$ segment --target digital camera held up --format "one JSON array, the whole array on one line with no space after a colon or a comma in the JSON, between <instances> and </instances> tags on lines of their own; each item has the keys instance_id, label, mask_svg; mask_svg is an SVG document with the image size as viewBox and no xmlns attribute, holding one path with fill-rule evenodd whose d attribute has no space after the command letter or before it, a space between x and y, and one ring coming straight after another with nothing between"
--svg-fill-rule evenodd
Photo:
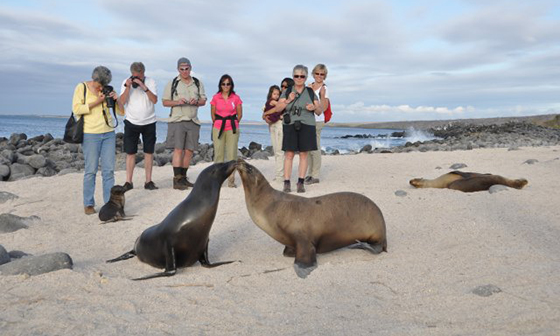
<instances>
[{"instance_id":1,"label":"digital camera held up","mask_svg":"<svg viewBox=\"0 0 560 336\"><path fill-rule=\"evenodd\" d=\"M115 101L112 97L108 96L114 91L113 87L109 85L105 85L102 89L102 93L105 95L105 99L108 107L110 108L114 108L115 106Z\"/></svg>"},{"instance_id":2,"label":"digital camera held up","mask_svg":"<svg viewBox=\"0 0 560 336\"><path fill-rule=\"evenodd\" d=\"M140 85L138 83L134 82L135 79L139 79L139 77L135 76L130 76L130 80L132 81L132 85L131 83L132 88L136 88ZM125 85L126 87L126 84Z\"/></svg>"}]
</instances>

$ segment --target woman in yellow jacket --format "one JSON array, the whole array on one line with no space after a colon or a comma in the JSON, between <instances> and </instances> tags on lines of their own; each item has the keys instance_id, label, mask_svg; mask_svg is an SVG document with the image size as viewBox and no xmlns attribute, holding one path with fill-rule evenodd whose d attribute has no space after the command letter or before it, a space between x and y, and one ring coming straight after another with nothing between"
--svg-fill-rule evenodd
<instances>
[{"instance_id":1,"label":"woman in yellow jacket","mask_svg":"<svg viewBox=\"0 0 560 336\"><path fill-rule=\"evenodd\" d=\"M82 147L85 163L83 185L83 201L85 215L95 214L95 202L94 198L96 177L99 164L101 165L104 203L108 203L110 196L110 191L114 184L115 150L116 138L113 126L116 122L112 120L109 106L107 101L109 97L113 99L116 112L124 116L124 107L118 103L118 94L108 85L112 78L111 71L103 66L98 66L93 71L91 80L77 85L74 91L73 101L72 105L75 116L84 118L84 136Z\"/></svg>"}]
</instances>

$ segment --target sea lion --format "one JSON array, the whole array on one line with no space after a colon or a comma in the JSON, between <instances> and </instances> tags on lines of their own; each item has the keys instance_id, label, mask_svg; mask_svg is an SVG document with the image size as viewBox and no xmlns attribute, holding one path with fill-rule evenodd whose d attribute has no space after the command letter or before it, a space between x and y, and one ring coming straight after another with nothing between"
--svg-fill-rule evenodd
<instances>
[{"instance_id":1,"label":"sea lion","mask_svg":"<svg viewBox=\"0 0 560 336\"><path fill-rule=\"evenodd\" d=\"M529 183L524 178L513 180L498 175L456 171L452 171L432 180L420 178L416 178L409 181L411 185L417 188L447 188L467 192L473 192L487 190L492 186L497 184L507 186L513 188L520 189Z\"/></svg>"},{"instance_id":2,"label":"sea lion","mask_svg":"<svg viewBox=\"0 0 560 336\"><path fill-rule=\"evenodd\" d=\"M120 220L125 219L126 216L124 211L125 201L125 192L127 191L124 187L119 185L116 185L111 188L110 193L111 191L110 200L104 205L103 205L99 212L99 219L103 222L112 221L116 221Z\"/></svg>"},{"instance_id":3,"label":"sea lion","mask_svg":"<svg viewBox=\"0 0 560 336\"><path fill-rule=\"evenodd\" d=\"M162 222L145 230L135 242L134 249L116 258L106 261L110 263L131 258L137 256L139 260L157 268L166 268L163 272L145 276L134 280L143 280L158 277L175 275L178 267L188 267L199 261L203 267L213 267L233 262L229 261L211 264L208 259L208 251L209 233L217 211L221 185L235 169L237 161L231 161L224 163L219 163L209 166L200 173L192 190L188 196L168 214Z\"/></svg>"},{"instance_id":4,"label":"sea lion","mask_svg":"<svg viewBox=\"0 0 560 336\"><path fill-rule=\"evenodd\" d=\"M284 255L288 257L295 257L294 268L299 277L304 278L317 267L316 253L324 253L348 246L365 249L376 254L387 251L386 226L382 213L375 203L368 198L360 194L349 192L340 192L311 198L307 198L282 192L271 187L269 183L259 170L253 166L240 159L237 164L243 185L246 203L249 214L254 223L273 238L285 246Z\"/></svg>"}]
</instances>

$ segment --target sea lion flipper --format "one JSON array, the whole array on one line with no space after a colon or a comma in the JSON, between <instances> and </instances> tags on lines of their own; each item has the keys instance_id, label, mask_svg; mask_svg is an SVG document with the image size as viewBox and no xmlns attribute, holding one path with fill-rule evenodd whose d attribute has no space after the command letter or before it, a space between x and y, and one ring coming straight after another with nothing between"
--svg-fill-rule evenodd
<instances>
[{"instance_id":1,"label":"sea lion flipper","mask_svg":"<svg viewBox=\"0 0 560 336\"><path fill-rule=\"evenodd\" d=\"M211 268L226 264L228 264L233 262L235 261L226 261L222 262L210 263L208 257L208 241L205 249L203 253L199 259L200 264L204 267L207 268Z\"/></svg>"},{"instance_id":2,"label":"sea lion flipper","mask_svg":"<svg viewBox=\"0 0 560 336\"><path fill-rule=\"evenodd\" d=\"M366 250L374 254L379 254L384 251L384 247L383 244L371 244L366 242L362 242L356 239L356 243L349 246L348 247L352 249L361 249Z\"/></svg>"},{"instance_id":3,"label":"sea lion flipper","mask_svg":"<svg viewBox=\"0 0 560 336\"><path fill-rule=\"evenodd\" d=\"M166 269L162 272L153 274L138 278L131 279L137 281L141 280L145 280L160 277L167 277L175 275L177 270L176 264L175 253L171 243L167 240L164 245L164 251L166 263Z\"/></svg>"},{"instance_id":4,"label":"sea lion flipper","mask_svg":"<svg viewBox=\"0 0 560 336\"><path fill-rule=\"evenodd\" d=\"M136 254L134 250L130 250L132 251L127 252L120 256L116 258L105 261L108 263L113 263L119 261L126 260L132 258L136 256Z\"/></svg>"},{"instance_id":5,"label":"sea lion flipper","mask_svg":"<svg viewBox=\"0 0 560 336\"><path fill-rule=\"evenodd\" d=\"M150 279L160 277L167 277L172 276L176 274L176 270L167 271L166 269L166 271L149 275L143 277L131 279L134 281L137 281Z\"/></svg>"},{"instance_id":6,"label":"sea lion flipper","mask_svg":"<svg viewBox=\"0 0 560 336\"><path fill-rule=\"evenodd\" d=\"M294 269L297 275L301 278L306 278L317 266L316 256L316 252L315 247L310 243L306 242L296 243L296 255L294 263Z\"/></svg>"}]
</instances>

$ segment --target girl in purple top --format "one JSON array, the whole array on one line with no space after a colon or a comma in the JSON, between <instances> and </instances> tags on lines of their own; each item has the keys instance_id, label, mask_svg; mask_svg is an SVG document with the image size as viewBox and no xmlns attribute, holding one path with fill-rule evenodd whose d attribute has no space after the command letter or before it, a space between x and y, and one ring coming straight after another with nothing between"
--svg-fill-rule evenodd
<instances>
[{"instance_id":1,"label":"girl in purple top","mask_svg":"<svg viewBox=\"0 0 560 336\"><path fill-rule=\"evenodd\" d=\"M211 117L213 122L212 137L214 148L214 162L218 163L237 159L238 144L239 136L239 123L242 117L242 102L239 96L235 93L233 80L230 75L225 74L220 79L218 86L218 91L213 97L211 101ZM234 174L232 174L228 180L228 187L236 187Z\"/></svg>"}]
</instances>

